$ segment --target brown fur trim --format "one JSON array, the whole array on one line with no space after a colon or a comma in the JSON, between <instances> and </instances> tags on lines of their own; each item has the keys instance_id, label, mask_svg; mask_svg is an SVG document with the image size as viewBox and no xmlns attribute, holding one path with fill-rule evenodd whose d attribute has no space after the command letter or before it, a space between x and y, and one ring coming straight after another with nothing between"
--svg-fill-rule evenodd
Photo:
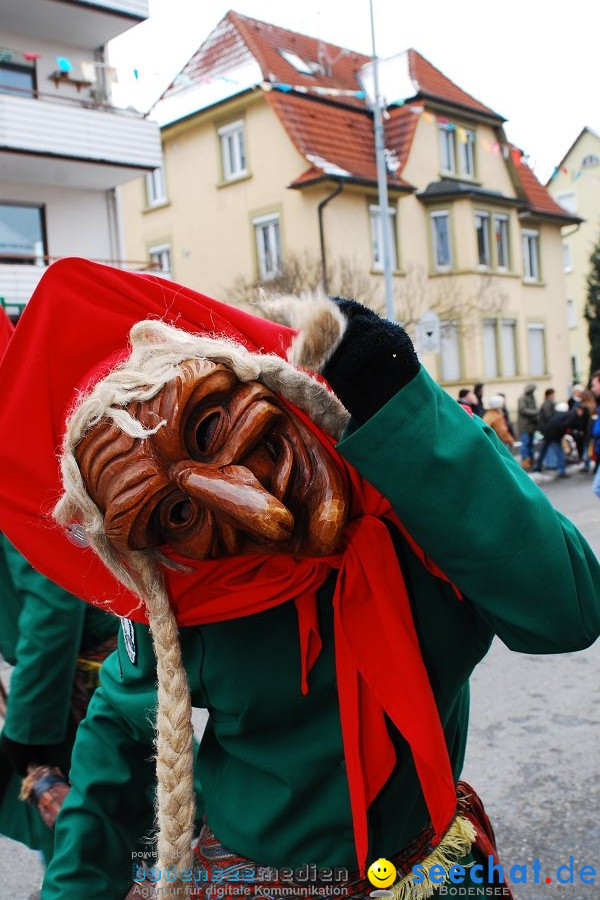
<instances>
[{"instance_id":1,"label":"brown fur trim","mask_svg":"<svg viewBox=\"0 0 600 900\"><path fill-rule=\"evenodd\" d=\"M320 291L312 294L304 293L297 297L286 295L268 295L262 290L257 306L265 317L297 329L298 333L292 343L288 352L288 360L292 364L320 373L339 345L347 326L346 320L336 303Z\"/></svg>"}]
</instances>

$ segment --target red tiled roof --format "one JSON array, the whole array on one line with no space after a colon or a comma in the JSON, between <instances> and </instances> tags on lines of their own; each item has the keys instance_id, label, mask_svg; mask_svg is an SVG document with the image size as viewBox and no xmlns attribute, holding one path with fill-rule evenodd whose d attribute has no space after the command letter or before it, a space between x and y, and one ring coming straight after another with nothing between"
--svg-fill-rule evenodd
<instances>
[{"instance_id":1,"label":"red tiled roof","mask_svg":"<svg viewBox=\"0 0 600 900\"><path fill-rule=\"evenodd\" d=\"M497 118L502 118L490 108L481 103L469 94L461 89L419 53L411 47L408 51L410 75L417 86L419 92L438 98L452 104L457 104Z\"/></svg>"},{"instance_id":2,"label":"red tiled roof","mask_svg":"<svg viewBox=\"0 0 600 900\"><path fill-rule=\"evenodd\" d=\"M511 155L517 177L523 192L527 207L532 213L542 214L560 217L572 221L577 218L568 212L552 198L548 191L538 180L533 172L523 159L521 152L517 147L511 147Z\"/></svg>"},{"instance_id":3,"label":"red tiled roof","mask_svg":"<svg viewBox=\"0 0 600 900\"><path fill-rule=\"evenodd\" d=\"M373 123L371 116L364 112L320 101L308 96L301 96L273 90L266 95L300 154L309 160L311 167L293 182L294 186L300 186L327 175L335 177L348 177L375 182L377 178L374 148ZM387 148L394 151L400 164L396 172L388 171L388 184L392 186L408 189L413 188L399 176L405 162L418 114L411 111L409 106L394 111L388 126L390 139L386 138ZM395 141L391 143L392 135Z\"/></svg>"},{"instance_id":4,"label":"red tiled roof","mask_svg":"<svg viewBox=\"0 0 600 900\"><path fill-rule=\"evenodd\" d=\"M229 11L185 66L180 76L164 91L163 98L186 89L187 84L221 76L254 59L260 68L264 80L308 88L331 88L346 91L361 91L363 87L358 78L359 69L371 61L370 57L330 43ZM415 50L410 48L405 54L410 76L415 86L415 97L422 93L451 104L457 104L500 119L496 113L456 85ZM280 54L281 50L292 52L306 62L321 67L312 75L302 74ZM365 109L366 103L362 97L345 96L337 101L345 105Z\"/></svg>"},{"instance_id":5,"label":"red tiled roof","mask_svg":"<svg viewBox=\"0 0 600 900\"><path fill-rule=\"evenodd\" d=\"M358 70L369 61L369 57L338 46L230 11L226 17L234 23L261 67L265 79L283 83L308 87L320 86L353 91L361 90L357 77ZM321 71L313 75L302 74L280 54L280 50L291 51L308 63L315 63L321 65ZM359 98L343 98L346 104L364 106L364 101Z\"/></svg>"}]
</instances>

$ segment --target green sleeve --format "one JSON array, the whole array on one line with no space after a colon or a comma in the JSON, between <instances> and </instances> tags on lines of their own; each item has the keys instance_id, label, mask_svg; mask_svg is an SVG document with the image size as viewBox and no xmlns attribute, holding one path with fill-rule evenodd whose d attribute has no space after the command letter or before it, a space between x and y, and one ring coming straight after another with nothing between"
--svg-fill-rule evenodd
<instances>
[{"instance_id":1,"label":"green sleeve","mask_svg":"<svg viewBox=\"0 0 600 900\"><path fill-rule=\"evenodd\" d=\"M13 584L21 596L23 605L19 617L15 667L11 677L9 701L4 732L10 739L26 744L58 744L65 740L68 728L74 675L82 636L85 614L85 604L34 570L20 553L3 538L7 564Z\"/></svg>"},{"instance_id":2,"label":"green sleeve","mask_svg":"<svg viewBox=\"0 0 600 900\"><path fill-rule=\"evenodd\" d=\"M122 900L131 885L134 865L141 865L144 853L148 862L153 863L151 838L154 822L155 771L153 742L156 707L155 667L154 656L147 627L135 625L136 658L132 663L126 652L122 633L119 634L118 650L109 657L102 667L99 688L93 696L86 717L78 729L70 774L72 786L55 825L55 853L46 873L42 893L43 900Z\"/></svg>"},{"instance_id":3,"label":"green sleeve","mask_svg":"<svg viewBox=\"0 0 600 900\"><path fill-rule=\"evenodd\" d=\"M475 421L421 369L420 373L363 426L342 440L337 449L389 500L412 537L470 601L482 618L511 649L531 653L567 652L585 648L595 641L600 631L600 567L596 556L572 523L555 511L541 490L501 446L492 429Z\"/></svg>"}]
</instances>

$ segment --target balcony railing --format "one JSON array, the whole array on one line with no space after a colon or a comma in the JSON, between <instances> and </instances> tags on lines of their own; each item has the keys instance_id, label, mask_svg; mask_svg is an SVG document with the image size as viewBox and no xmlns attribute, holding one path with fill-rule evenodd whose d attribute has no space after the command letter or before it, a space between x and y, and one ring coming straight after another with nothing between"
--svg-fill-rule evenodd
<instances>
[{"instance_id":1,"label":"balcony railing","mask_svg":"<svg viewBox=\"0 0 600 900\"><path fill-rule=\"evenodd\" d=\"M28 89L15 88L0 93L0 147L6 151L25 152L149 170L159 167L163 161L158 126L136 111L120 109L110 105L101 97L90 94L81 98L70 98Z\"/></svg>"}]
</instances>

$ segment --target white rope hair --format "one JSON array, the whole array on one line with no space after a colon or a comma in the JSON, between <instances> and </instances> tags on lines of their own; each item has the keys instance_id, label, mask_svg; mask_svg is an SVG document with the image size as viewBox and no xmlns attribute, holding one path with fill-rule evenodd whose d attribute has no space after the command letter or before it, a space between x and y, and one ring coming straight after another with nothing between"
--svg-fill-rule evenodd
<instances>
[{"instance_id":1,"label":"white rope hair","mask_svg":"<svg viewBox=\"0 0 600 900\"><path fill-rule=\"evenodd\" d=\"M253 353L229 339L190 334L160 321L148 320L136 324L130 331L131 355L77 400L69 416L60 459L63 493L53 512L56 521L66 527L76 521L83 527L92 548L116 578L145 604L157 662L158 698L156 743L158 859L162 871L176 863L179 868L191 868L194 818L193 745L190 690L182 662L177 626L159 564L164 559L154 551L132 551L125 556L117 552L105 535L103 514L88 494L75 457L76 448L86 433L102 420L108 419L130 436L144 439L167 423L161 422L153 429L147 430L125 409L131 402L152 399L166 384L180 374L181 364L190 359L203 358L228 365L242 382L258 380L302 409L327 433L339 438L350 416L332 392L314 378L275 355ZM182 888L181 895L185 896L189 885L177 881L170 884Z\"/></svg>"}]
</instances>

